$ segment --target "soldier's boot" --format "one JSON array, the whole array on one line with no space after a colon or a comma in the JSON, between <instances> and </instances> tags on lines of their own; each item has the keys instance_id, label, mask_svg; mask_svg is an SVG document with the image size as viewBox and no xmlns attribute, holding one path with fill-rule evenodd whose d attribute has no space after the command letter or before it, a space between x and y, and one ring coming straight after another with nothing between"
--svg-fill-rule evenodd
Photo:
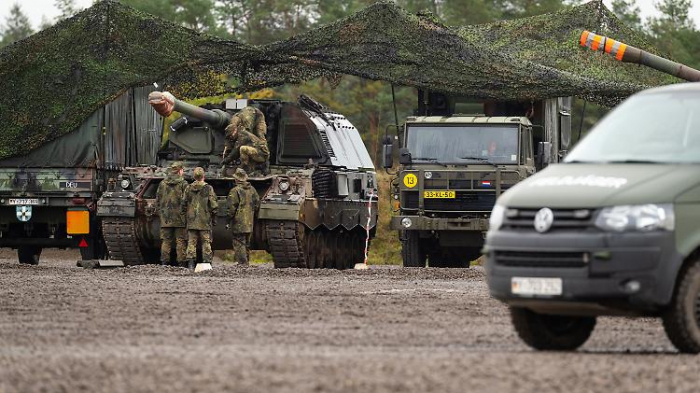
<instances>
[{"instance_id":1,"label":"soldier's boot","mask_svg":"<svg viewBox=\"0 0 700 393\"><path fill-rule=\"evenodd\" d=\"M187 267L192 270L194 270L196 266L195 260L191 259L187 260Z\"/></svg>"}]
</instances>

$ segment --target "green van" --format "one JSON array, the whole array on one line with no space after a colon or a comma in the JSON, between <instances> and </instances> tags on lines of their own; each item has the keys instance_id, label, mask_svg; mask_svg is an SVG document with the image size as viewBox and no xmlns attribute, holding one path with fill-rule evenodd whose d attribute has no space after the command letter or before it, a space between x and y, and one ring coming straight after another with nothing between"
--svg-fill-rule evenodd
<instances>
[{"instance_id":1,"label":"green van","mask_svg":"<svg viewBox=\"0 0 700 393\"><path fill-rule=\"evenodd\" d=\"M607 115L569 154L561 164L552 165L508 190L498 200L492 212L485 246L488 283L491 295L509 305L513 324L521 339L533 348L544 350L574 350L588 339L599 315L642 316L661 317L668 337L680 352L700 353L700 83L687 83L647 90L632 96Z\"/></svg>"}]
</instances>

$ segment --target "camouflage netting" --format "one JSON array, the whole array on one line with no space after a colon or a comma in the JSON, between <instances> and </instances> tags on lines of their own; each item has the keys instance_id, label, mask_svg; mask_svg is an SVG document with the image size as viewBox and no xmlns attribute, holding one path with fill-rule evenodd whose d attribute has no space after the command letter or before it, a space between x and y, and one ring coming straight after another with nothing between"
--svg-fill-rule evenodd
<instances>
[{"instance_id":1,"label":"camouflage netting","mask_svg":"<svg viewBox=\"0 0 700 393\"><path fill-rule=\"evenodd\" d=\"M22 154L75 129L93 112L130 87L165 81L165 87L182 97L206 96L303 81L322 76L335 77L339 74L348 74L408 86L485 99L536 99L573 95L610 105L647 86L673 82L672 78L638 66L619 63L604 55L579 48L578 38L583 28L611 36L646 49L653 49L633 32L624 26L598 1L558 13L484 25L453 28L441 25L434 17L412 15L390 2L377 3L353 15L296 37L262 47L253 47L200 34L111 1L101 2L74 17L0 51L0 137L0 159Z\"/></svg>"}]
</instances>

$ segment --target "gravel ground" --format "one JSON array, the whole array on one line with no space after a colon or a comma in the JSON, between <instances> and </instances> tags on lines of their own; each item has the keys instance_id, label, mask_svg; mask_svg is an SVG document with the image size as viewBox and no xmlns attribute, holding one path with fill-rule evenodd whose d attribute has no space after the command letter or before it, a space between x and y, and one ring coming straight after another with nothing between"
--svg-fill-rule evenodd
<instances>
[{"instance_id":1,"label":"gravel ground","mask_svg":"<svg viewBox=\"0 0 700 393\"><path fill-rule=\"evenodd\" d=\"M373 267L369 271L275 270L267 266L244 269L220 264L212 271L195 275L184 269L150 266L93 271L75 268L76 254L69 252L44 252L40 267L19 266L10 250L2 250L0 260L0 392L31 391L72 391L137 392L142 391L329 392L524 392L677 391L698 392L699 357L677 354L664 334L660 321L652 319L601 319L590 341L576 353L534 352L519 341L511 327L506 308L489 297L482 269L405 269L393 267Z\"/></svg>"}]
</instances>

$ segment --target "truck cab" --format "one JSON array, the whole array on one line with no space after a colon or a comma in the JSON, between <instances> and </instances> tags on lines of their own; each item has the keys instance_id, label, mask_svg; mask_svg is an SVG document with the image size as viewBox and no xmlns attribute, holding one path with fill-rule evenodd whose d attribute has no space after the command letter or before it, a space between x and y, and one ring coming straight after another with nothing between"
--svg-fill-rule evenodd
<instances>
[{"instance_id":1,"label":"truck cab","mask_svg":"<svg viewBox=\"0 0 700 393\"><path fill-rule=\"evenodd\" d=\"M416 116L407 118L402 133L398 173L392 184L392 196L395 214L391 221L391 228L400 232L403 264L407 267L426 267L426 262L432 267L468 267L471 261L480 257L485 234L488 229L489 216L497 198L504 192L522 180L535 173L535 159L533 147L533 126L528 118L511 116L476 116L455 115L451 116Z\"/></svg>"}]
</instances>

